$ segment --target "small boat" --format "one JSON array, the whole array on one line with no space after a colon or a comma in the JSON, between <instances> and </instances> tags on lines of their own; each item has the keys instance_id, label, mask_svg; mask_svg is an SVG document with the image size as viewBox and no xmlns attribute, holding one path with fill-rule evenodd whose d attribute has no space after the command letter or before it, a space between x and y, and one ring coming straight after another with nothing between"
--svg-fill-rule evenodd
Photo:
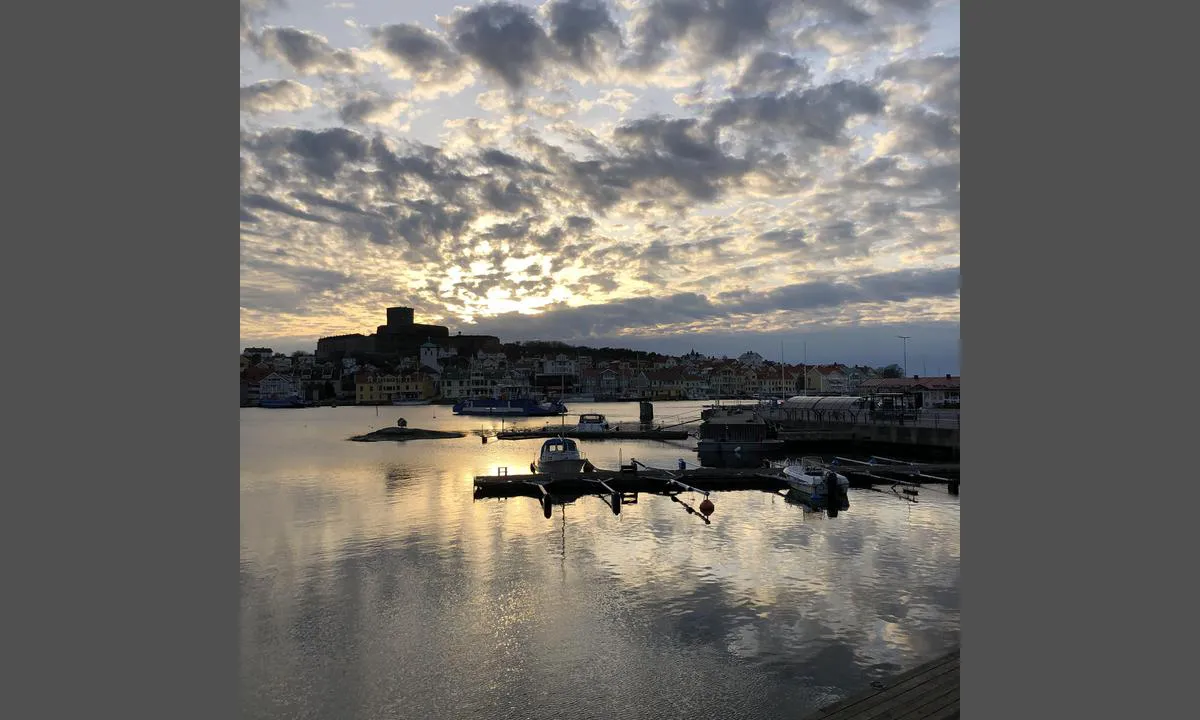
<instances>
[{"instance_id":1,"label":"small boat","mask_svg":"<svg viewBox=\"0 0 1200 720\"><path fill-rule=\"evenodd\" d=\"M604 414L595 413L586 413L580 415L576 428L576 432L585 433L602 433L610 430L610 426Z\"/></svg>"},{"instance_id":2,"label":"small boat","mask_svg":"<svg viewBox=\"0 0 1200 720\"><path fill-rule=\"evenodd\" d=\"M539 473L582 473L588 462L573 439L562 437L558 437L544 441L535 470Z\"/></svg>"},{"instance_id":3,"label":"small boat","mask_svg":"<svg viewBox=\"0 0 1200 720\"><path fill-rule=\"evenodd\" d=\"M803 457L800 461L775 466L781 467L783 476L789 487L789 495L794 495L807 504L819 507L831 507L841 510L849 510L848 496L849 482L847 477L837 472L819 457ZM829 503L832 496L833 502Z\"/></svg>"}]
</instances>

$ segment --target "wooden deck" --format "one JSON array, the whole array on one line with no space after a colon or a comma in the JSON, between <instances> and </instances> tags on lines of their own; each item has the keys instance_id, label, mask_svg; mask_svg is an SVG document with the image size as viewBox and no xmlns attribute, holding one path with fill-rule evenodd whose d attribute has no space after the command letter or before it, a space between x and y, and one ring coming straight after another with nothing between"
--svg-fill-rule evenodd
<instances>
[{"instance_id":1,"label":"wooden deck","mask_svg":"<svg viewBox=\"0 0 1200 720\"><path fill-rule=\"evenodd\" d=\"M864 692L823 708L808 716L803 720L955 720L959 719L960 695L960 650L957 646L953 651L908 671Z\"/></svg>"}]
</instances>

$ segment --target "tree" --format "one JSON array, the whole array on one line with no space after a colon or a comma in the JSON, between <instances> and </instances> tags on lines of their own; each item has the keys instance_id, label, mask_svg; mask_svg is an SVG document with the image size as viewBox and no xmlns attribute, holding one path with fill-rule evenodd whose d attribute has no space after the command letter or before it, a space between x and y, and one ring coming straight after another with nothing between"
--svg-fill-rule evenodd
<instances>
[{"instance_id":1,"label":"tree","mask_svg":"<svg viewBox=\"0 0 1200 720\"><path fill-rule=\"evenodd\" d=\"M882 378L889 379L901 378L901 369L899 365L894 363L884 367L876 369Z\"/></svg>"}]
</instances>

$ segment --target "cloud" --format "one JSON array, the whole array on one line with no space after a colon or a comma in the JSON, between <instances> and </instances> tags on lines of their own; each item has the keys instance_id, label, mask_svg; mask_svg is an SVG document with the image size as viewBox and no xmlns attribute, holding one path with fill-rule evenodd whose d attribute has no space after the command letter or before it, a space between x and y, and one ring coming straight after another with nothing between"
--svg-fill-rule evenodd
<instances>
[{"instance_id":1,"label":"cloud","mask_svg":"<svg viewBox=\"0 0 1200 720\"><path fill-rule=\"evenodd\" d=\"M327 218L300 210L273 198L252 193L242 195L243 217L247 215L246 208L266 210L281 213L295 218L312 222L328 223L332 222Z\"/></svg>"},{"instance_id":2,"label":"cloud","mask_svg":"<svg viewBox=\"0 0 1200 720\"><path fill-rule=\"evenodd\" d=\"M634 67L645 70L656 68L669 56L672 45L682 43L684 52L692 58L694 64L706 66L716 60L734 59L742 50L770 37L773 31L772 22L790 3L785 0L652 0L648 6L638 14L633 31L633 51L630 62Z\"/></svg>"},{"instance_id":3,"label":"cloud","mask_svg":"<svg viewBox=\"0 0 1200 720\"><path fill-rule=\"evenodd\" d=\"M622 44L620 29L614 20L607 4L602 0L555 0L547 5L550 28L550 38L562 49L573 64L582 69L591 69L600 61L606 47L616 48Z\"/></svg>"},{"instance_id":4,"label":"cloud","mask_svg":"<svg viewBox=\"0 0 1200 720\"><path fill-rule=\"evenodd\" d=\"M856 115L874 115L882 112L884 105L882 97L870 86L845 80L801 91L732 98L716 103L710 114L711 122L717 126L738 127L749 130L768 128L784 129L799 138L829 145L840 143L847 120Z\"/></svg>"},{"instance_id":5,"label":"cloud","mask_svg":"<svg viewBox=\"0 0 1200 720\"><path fill-rule=\"evenodd\" d=\"M535 315L507 313L477 322L477 331L497 334L502 337L551 338L573 341L618 335L635 330L641 333L682 331L700 324L711 327L729 323L739 317L752 314L798 312L838 307L855 303L894 302L925 298L948 298L956 295L959 287L958 268L941 270L905 271L867 276L856 281L838 282L821 281L798 283L762 292L750 291L723 293L713 298L694 293L680 293L659 297L635 297L573 307L562 304L549 305L545 311Z\"/></svg>"},{"instance_id":6,"label":"cloud","mask_svg":"<svg viewBox=\"0 0 1200 720\"><path fill-rule=\"evenodd\" d=\"M433 86L453 86L464 72L464 60L441 36L416 24L394 24L372 29L369 34L378 53L376 57L389 67L396 76L411 79L418 83Z\"/></svg>"},{"instance_id":7,"label":"cloud","mask_svg":"<svg viewBox=\"0 0 1200 720\"><path fill-rule=\"evenodd\" d=\"M761 93L775 93L790 90L809 81L812 75L807 63L790 55L772 51L763 51L754 55L731 90L736 95L753 95Z\"/></svg>"},{"instance_id":8,"label":"cloud","mask_svg":"<svg viewBox=\"0 0 1200 720\"><path fill-rule=\"evenodd\" d=\"M266 28L254 41L254 47L262 57L280 62L305 75L331 75L362 72L362 65L351 52L333 48L325 37L311 32L288 27L276 28Z\"/></svg>"},{"instance_id":9,"label":"cloud","mask_svg":"<svg viewBox=\"0 0 1200 720\"><path fill-rule=\"evenodd\" d=\"M274 112L289 112L304 109L313 105L315 101L315 93L310 87L296 81L284 79L285 80L263 80L240 88L241 111L252 114L260 114Z\"/></svg>"},{"instance_id":10,"label":"cloud","mask_svg":"<svg viewBox=\"0 0 1200 720\"><path fill-rule=\"evenodd\" d=\"M553 53L553 45L531 11L525 7L504 2L483 3L470 10L460 10L451 21L450 32L453 45L460 52L470 57L484 69L497 77L511 90L521 90L540 73Z\"/></svg>"},{"instance_id":11,"label":"cloud","mask_svg":"<svg viewBox=\"0 0 1200 720\"><path fill-rule=\"evenodd\" d=\"M387 124L396 120L403 111L411 107L410 103L403 98L375 93L363 93L346 100L339 108L338 113L339 117L344 124L351 125Z\"/></svg>"}]
</instances>

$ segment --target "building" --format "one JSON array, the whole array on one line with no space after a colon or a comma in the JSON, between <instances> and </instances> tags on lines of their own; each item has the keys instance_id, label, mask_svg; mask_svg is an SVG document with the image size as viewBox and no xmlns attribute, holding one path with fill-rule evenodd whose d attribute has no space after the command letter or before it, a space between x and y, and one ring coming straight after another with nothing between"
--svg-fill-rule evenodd
<instances>
[{"instance_id":1,"label":"building","mask_svg":"<svg viewBox=\"0 0 1200 720\"><path fill-rule=\"evenodd\" d=\"M259 399L289 399L300 395L301 391L299 384L294 377L282 375L278 372L273 372L258 383L259 393Z\"/></svg>"},{"instance_id":2,"label":"building","mask_svg":"<svg viewBox=\"0 0 1200 720\"><path fill-rule=\"evenodd\" d=\"M933 408L949 406L956 407L960 404L960 377L947 374L943 377L922 377L915 375L910 378L874 378L863 380L859 386L859 393L865 396L898 393L909 397L912 407L921 408Z\"/></svg>"}]
</instances>

